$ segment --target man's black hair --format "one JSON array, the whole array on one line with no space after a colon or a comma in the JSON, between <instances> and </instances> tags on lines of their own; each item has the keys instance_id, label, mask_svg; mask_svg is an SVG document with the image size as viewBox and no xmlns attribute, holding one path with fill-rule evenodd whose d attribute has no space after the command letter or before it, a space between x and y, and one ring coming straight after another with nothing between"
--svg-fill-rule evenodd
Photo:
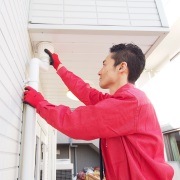
<instances>
[{"instance_id":1,"label":"man's black hair","mask_svg":"<svg viewBox=\"0 0 180 180\"><path fill-rule=\"evenodd\" d=\"M121 63L122 62L126 62L129 71L128 78L128 82L132 83L134 84L141 74L144 69L145 65L145 56L141 49L136 45L131 43L127 44L123 44L113 45L110 49L111 54L112 52L112 58L113 58L115 62L114 65L115 67Z\"/></svg>"}]
</instances>

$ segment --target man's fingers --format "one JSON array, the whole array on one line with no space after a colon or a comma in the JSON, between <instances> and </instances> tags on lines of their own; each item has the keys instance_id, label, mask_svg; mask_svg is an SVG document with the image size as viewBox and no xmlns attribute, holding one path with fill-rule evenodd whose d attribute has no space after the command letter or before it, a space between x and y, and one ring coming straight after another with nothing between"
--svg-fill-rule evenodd
<instances>
[{"instance_id":1,"label":"man's fingers","mask_svg":"<svg viewBox=\"0 0 180 180\"><path fill-rule=\"evenodd\" d=\"M24 93L24 97L25 96L33 94L29 91L25 91Z\"/></svg>"},{"instance_id":2,"label":"man's fingers","mask_svg":"<svg viewBox=\"0 0 180 180\"><path fill-rule=\"evenodd\" d=\"M30 91L28 90L33 90L33 88L29 86L27 86L23 89Z\"/></svg>"},{"instance_id":3,"label":"man's fingers","mask_svg":"<svg viewBox=\"0 0 180 180\"><path fill-rule=\"evenodd\" d=\"M37 91L33 88L31 86L27 86L23 89L26 91L36 93Z\"/></svg>"}]
</instances>

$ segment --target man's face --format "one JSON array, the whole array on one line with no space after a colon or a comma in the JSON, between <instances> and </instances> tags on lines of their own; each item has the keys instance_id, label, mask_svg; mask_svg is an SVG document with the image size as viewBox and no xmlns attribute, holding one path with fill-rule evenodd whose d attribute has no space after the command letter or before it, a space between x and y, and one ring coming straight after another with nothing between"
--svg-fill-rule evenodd
<instances>
[{"instance_id":1,"label":"man's face","mask_svg":"<svg viewBox=\"0 0 180 180\"><path fill-rule=\"evenodd\" d=\"M112 54L113 53L110 53L103 62L103 66L101 70L98 72L99 78L99 84L101 88L106 89L110 89L114 87L119 83L119 79L120 75L119 74L119 68L118 66L114 67L114 59L111 58Z\"/></svg>"}]
</instances>

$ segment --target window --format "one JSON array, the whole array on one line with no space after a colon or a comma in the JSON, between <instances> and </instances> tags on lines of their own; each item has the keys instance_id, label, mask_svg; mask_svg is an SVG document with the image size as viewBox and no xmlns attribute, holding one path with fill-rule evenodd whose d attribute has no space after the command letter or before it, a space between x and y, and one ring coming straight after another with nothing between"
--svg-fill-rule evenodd
<instances>
[{"instance_id":1,"label":"window","mask_svg":"<svg viewBox=\"0 0 180 180\"><path fill-rule=\"evenodd\" d=\"M164 135L165 151L166 149L167 159L169 161L176 161L180 162L180 131L176 131L172 132L166 133Z\"/></svg>"},{"instance_id":2,"label":"window","mask_svg":"<svg viewBox=\"0 0 180 180\"><path fill-rule=\"evenodd\" d=\"M72 171L70 170L57 170L56 173L56 180L72 180Z\"/></svg>"}]
</instances>

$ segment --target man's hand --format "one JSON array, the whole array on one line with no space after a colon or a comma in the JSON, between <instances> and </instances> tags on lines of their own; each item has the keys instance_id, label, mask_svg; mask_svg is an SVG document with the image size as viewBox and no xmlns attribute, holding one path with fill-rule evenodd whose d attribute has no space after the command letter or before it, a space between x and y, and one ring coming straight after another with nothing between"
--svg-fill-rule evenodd
<instances>
[{"instance_id":1,"label":"man's hand","mask_svg":"<svg viewBox=\"0 0 180 180\"><path fill-rule=\"evenodd\" d=\"M54 53L52 54L48 49L44 49L45 53L47 53L49 55L50 59L50 65L54 65L53 66L57 71L57 69L60 63L61 64L62 64L60 60L59 59L58 55Z\"/></svg>"},{"instance_id":2,"label":"man's hand","mask_svg":"<svg viewBox=\"0 0 180 180\"><path fill-rule=\"evenodd\" d=\"M25 86L24 99L23 103L28 104L33 107L36 108L39 103L40 102L45 100L43 96L42 97L41 93L37 92L36 90L29 86L27 86L26 88Z\"/></svg>"}]
</instances>

